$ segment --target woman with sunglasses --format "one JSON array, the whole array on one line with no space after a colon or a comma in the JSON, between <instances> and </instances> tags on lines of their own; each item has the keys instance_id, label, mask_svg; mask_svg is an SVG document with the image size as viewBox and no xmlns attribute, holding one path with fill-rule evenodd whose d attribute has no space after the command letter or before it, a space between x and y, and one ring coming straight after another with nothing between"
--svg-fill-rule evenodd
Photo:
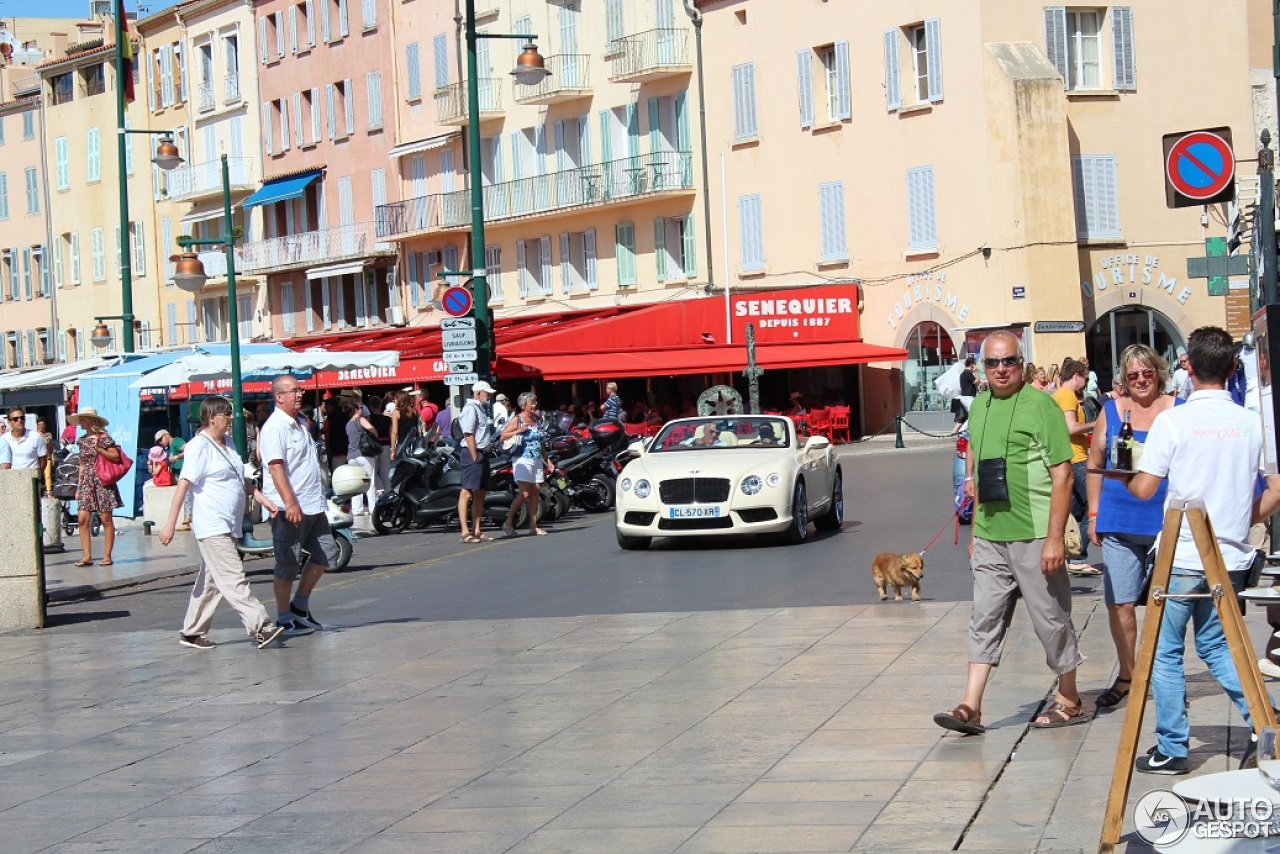
<instances>
[{"instance_id":1,"label":"woman with sunglasses","mask_svg":"<svg viewBox=\"0 0 1280 854\"><path fill-rule=\"evenodd\" d=\"M1120 704L1129 693L1137 635L1135 605L1145 580L1146 558L1162 526L1166 482L1162 482L1155 495L1144 501L1131 496L1124 482L1090 473L1087 478L1088 518L1087 537L1104 551L1104 597L1118 660L1118 675L1112 686L1095 700L1098 707L1107 708ZM1110 452L1127 412L1134 433L1133 464L1136 469L1146 437L1157 415L1175 406L1174 398L1162 393L1169 379L1167 362L1146 345L1132 345L1123 350L1119 368L1126 395L1107 398L1097 420L1087 465L1091 469L1110 468Z\"/></svg>"}]
</instances>

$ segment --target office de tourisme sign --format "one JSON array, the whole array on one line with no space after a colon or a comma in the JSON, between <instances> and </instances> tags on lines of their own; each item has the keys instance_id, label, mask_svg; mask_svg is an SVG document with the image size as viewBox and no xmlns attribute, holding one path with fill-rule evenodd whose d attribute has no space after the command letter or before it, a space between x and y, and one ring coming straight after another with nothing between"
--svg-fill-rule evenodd
<instances>
[{"instance_id":1,"label":"office de tourisme sign","mask_svg":"<svg viewBox=\"0 0 1280 854\"><path fill-rule=\"evenodd\" d=\"M742 341L747 322L754 324L757 341L764 343L840 341L856 340L858 336L857 284L844 284L812 288L749 293L731 297L731 316L735 341Z\"/></svg>"}]
</instances>

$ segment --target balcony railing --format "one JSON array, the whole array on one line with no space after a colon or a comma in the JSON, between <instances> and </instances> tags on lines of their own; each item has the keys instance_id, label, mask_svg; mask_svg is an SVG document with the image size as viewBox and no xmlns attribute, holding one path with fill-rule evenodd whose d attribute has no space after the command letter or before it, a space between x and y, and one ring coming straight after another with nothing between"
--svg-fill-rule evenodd
<instances>
[{"instance_id":1,"label":"balcony railing","mask_svg":"<svg viewBox=\"0 0 1280 854\"><path fill-rule=\"evenodd\" d=\"M211 82L207 82L200 85L197 96L198 109L202 112L212 111L216 105L216 101L214 88Z\"/></svg>"},{"instance_id":2,"label":"balcony railing","mask_svg":"<svg viewBox=\"0 0 1280 854\"><path fill-rule=\"evenodd\" d=\"M693 186L692 161L690 152L664 151L489 185L483 189L486 222L493 222L535 216L575 208L603 205L666 192L691 190ZM418 232L469 228L470 224L469 190L418 197L375 208L377 237L391 237Z\"/></svg>"},{"instance_id":3,"label":"balcony railing","mask_svg":"<svg viewBox=\"0 0 1280 854\"><path fill-rule=\"evenodd\" d=\"M644 81L671 74L683 73L691 71L688 30L666 28L650 30L630 35L615 41L611 46L609 55L611 64L610 79L615 82L628 81Z\"/></svg>"},{"instance_id":4,"label":"balcony railing","mask_svg":"<svg viewBox=\"0 0 1280 854\"><path fill-rule=\"evenodd\" d=\"M435 97L438 121L443 124L465 125L468 121L467 82L450 84L436 90ZM502 80L485 78L476 80L479 97L479 105L481 113L500 113L502 109Z\"/></svg>"},{"instance_id":5,"label":"balcony railing","mask_svg":"<svg viewBox=\"0 0 1280 854\"><path fill-rule=\"evenodd\" d=\"M91 76L82 79L80 88L83 95L87 97L102 94L106 91L105 77L95 76Z\"/></svg>"},{"instance_id":6,"label":"balcony railing","mask_svg":"<svg viewBox=\"0 0 1280 854\"><path fill-rule=\"evenodd\" d=\"M231 74L226 77L225 84L225 95L227 103L241 100L241 96L240 83L238 74Z\"/></svg>"},{"instance_id":7,"label":"balcony railing","mask_svg":"<svg viewBox=\"0 0 1280 854\"><path fill-rule=\"evenodd\" d=\"M218 194L222 189L221 166L220 161L215 160L196 164L184 164L167 173L166 182L168 197L172 200L178 200ZM254 158L240 157L228 158L228 169L231 187L246 187L256 183Z\"/></svg>"},{"instance_id":8,"label":"balcony railing","mask_svg":"<svg viewBox=\"0 0 1280 854\"><path fill-rule=\"evenodd\" d=\"M590 55L580 54L565 54L545 57L545 67L551 73L537 85L527 86L513 81L515 101L520 104L548 104L590 95Z\"/></svg>"},{"instance_id":9,"label":"balcony railing","mask_svg":"<svg viewBox=\"0 0 1280 854\"><path fill-rule=\"evenodd\" d=\"M216 278L225 278L227 273L226 255L224 250L206 250L198 253L198 257L203 264L206 275L211 279ZM239 267L239 261L236 266Z\"/></svg>"},{"instance_id":10,"label":"balcony railing","mask_svg":"<svg viewBox=\"0 0 1280 854\"><path fill-rule=\"evenodd\" d=\"M236 251L237 270L246 273L263 273L279 270L337 262L375 255L393 254L393 247L378 247L374 232L374 222L362 222L348 225L295 234L244 244Z\"/></svg>"}]
</instances>

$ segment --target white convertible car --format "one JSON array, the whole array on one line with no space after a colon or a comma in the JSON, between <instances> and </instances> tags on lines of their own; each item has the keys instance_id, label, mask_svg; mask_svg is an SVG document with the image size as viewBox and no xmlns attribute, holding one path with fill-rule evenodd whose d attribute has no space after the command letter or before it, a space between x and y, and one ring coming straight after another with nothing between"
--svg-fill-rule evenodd
<instances>
[{"instance_id":1,"label":"white convertible car","mask_svg":"<svg viewBox=\"0 0 1280 854\"><path fill-rule=\"evenodd\" d=\"M793 544L808 539L810 521L823 530L838 530L843 522L842 472L831 444L825 437L800 437L788 417L744 415L685 418L668 422L618 477L616 505L616 536L622 549L647 549L653 537L781 533Z\"/></svg>"}]
</instances>

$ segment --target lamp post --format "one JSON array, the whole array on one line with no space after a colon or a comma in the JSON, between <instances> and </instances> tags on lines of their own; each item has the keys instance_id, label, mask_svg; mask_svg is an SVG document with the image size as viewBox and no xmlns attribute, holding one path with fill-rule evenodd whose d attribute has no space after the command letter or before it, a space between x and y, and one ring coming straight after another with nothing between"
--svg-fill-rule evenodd
<instances>
[{"instance_id":1,"label":"lamp post","mask_svg":"<svg viewBox=\"0 0 1280 854\"><path fill-rule=\"evenodd\" d=\"M472 269L474 314L476 326L477 371L485 381L491 378L494 354L492 326L488 302L487 270L485 251L484 209L479 126L480 118L479 85L477 78L477 43L479 39L516 39L526 41L525 46L511 75L522 85L535 85L550 75L534 43L536 34L481 34L476 31L475 0L465 0L465 36L467 56L468 138L468 157L472 219Z\"/></svg>"},{"instance_id":2,"label":"lamp post","mask_svg":"<svg viewBox=\"0 0 1280 854\"><path fill-rule=\"evenodd\" d=\"M234 253L235 241L233 227L228 158L224 153L221 157L221 174L224 217L223 234L220 238L210 239L178 238L177 244L184 249L201 246L220 246L224 248L227 268L228 314L233 412L233 436L237 450L243 460L247 460L247 441L243 402L243 388L240 358ZM177 257L173 281L179 288L192 293L198 292L209 279L196 252L188 251Z\"/></svg>"}]
</instances>

